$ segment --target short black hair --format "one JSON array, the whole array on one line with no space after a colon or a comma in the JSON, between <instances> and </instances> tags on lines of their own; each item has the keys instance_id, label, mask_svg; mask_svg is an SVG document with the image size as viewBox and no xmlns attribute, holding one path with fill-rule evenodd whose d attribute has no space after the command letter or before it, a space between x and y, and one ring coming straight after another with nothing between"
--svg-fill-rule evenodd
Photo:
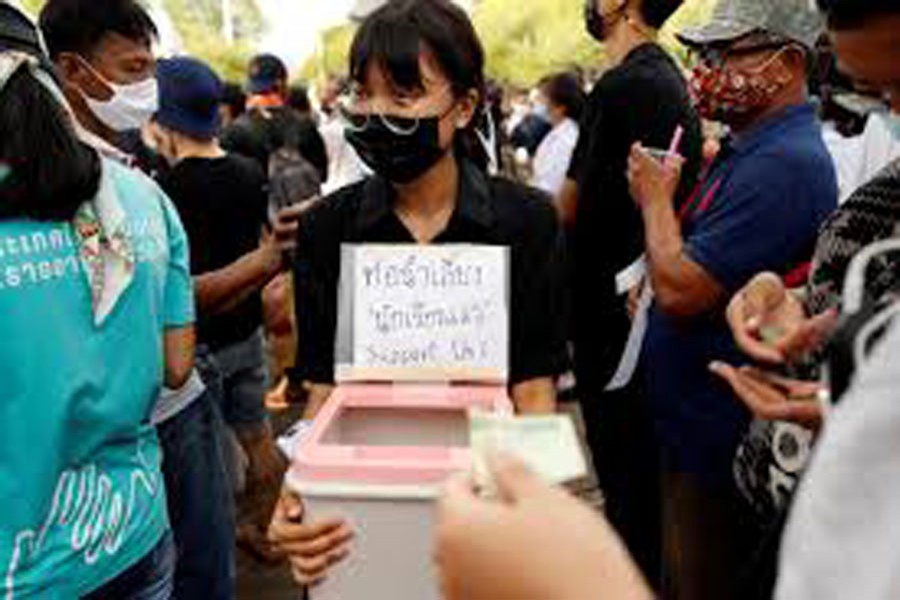
<instances>
[{"instance_id":1,"label":"short black hair","mask_svg":"<svg viewBox=\"0 0 900 600\"><path fill-rule=\"evenodd\" d=\"M549 101L554 104L565 108L566 116L577 121L580 120L584 107L586 94L582 88L579 77L571 72L566 72L553 75L545 79L541 86L542 91Z\"/></svg>"},{"instance_id":2,"label":"short black hair","mask_svg":"<svg viewBox=\"0 0 900 600\"><path fill-rule=\"evenodd\" d=\"M287 105L291 108L302 113L312 113L312 107L307 88L302 85L291 85L288 91L287 98Z\"/></svg>"},{"instance_id":3,"label":"short black hair","mask_svg":"<svg viewBox=\"0 0 900 600\"><path fill-rule=\"evenodd\" d=\"M818 0L819 7L828 17L830 27L834 29L846 29L860 26L867 19L874 17L890 14L900 15L900 3L896 0Z\"/></svg>"},{"instance_id":4,"label":"short black hair","mask_svg":"<svg viewBox=\"0 0 900 600\"><path fill-rule=\"evenodd\" d=\"M684 0L642 0L640 3L640 10L642 17L646 24L655 29L661 28L681 6Z\"/></svg>"},{"instance_id":5,"label":"short black hair","mask_svg":"<svg viewBox=\"0 0 900 600\"><path fill-rule=\"evenodd\" d=\"M377 65L393 86L401 90L420 90L424 87L419 62L420 52L424 49L431 53L438 66L450 83L455 97L461 98L471 90L477 90L481 99L476 115L482 115L486 95L485 60L484 48L466 12L450 0L389 0L386 4L371 14L362 24L353 41L350 52L349 71L351 80L363 84L370 65ZM477 116L463 136L457 138L458 149L481 166L487 165L487 158L475 134L479 120Z\"/></svg>"},{"instance_id":6,"label":"short black hair","mask_svg":"<svg viewBox=\"0 0 900 600\"><path fill-rule=\"evenodd\" d=\"M144 7L136 0L48 0L41 12L39 20L51 57L55 59L60 53L67 52L89 55L96 49L103 37L111 33L115 33L131 40L149 43L158 37L158 30Z\"/></svg>"},{"instance_id":7,"label":"short black hair","mask_svg":"<svg viewBox=\"0 0 900 600\"><path fill-rule=\"evenodd\" d=\"M64 222L72 218L82 203L94 197L99 188L101 170L99 155L77 139L69 117L55 97L23 67L7 83L0 94L0 220L27 218L42 221Z\"/></svg>"},{"instance_id":8,"label":"short black hair","mask_svg":"<svg viewBox=\"0 0 900 600\"><path fill-rule=\"evenodd\" d=\"M246 95L241 85L233 82L225 82L222 88L221 104L228 106L233 117L236 118L244 113L246 109Z\"/></svg>"}]
</instances>

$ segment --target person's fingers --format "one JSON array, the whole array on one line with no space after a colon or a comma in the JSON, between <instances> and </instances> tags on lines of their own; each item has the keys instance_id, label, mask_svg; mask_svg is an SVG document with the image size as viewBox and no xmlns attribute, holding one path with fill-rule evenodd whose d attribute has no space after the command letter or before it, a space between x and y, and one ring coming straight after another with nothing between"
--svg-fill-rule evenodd
<instances>
[{"instance_id":1,"label":"person's fingers","mask_svg":"<svg viewBox=\"0 0 900 600\"><path fill-rule=\"evenodd\" d=\"M315 540L320 537L328 535L344 526L344 522L339 519L329 519L310 524L303 524L281 519L274 519L269 529L269 537L274 543L284 544L308 542Z\"/></svg>"},{"instance_id":2,"label":"person's fingers","mask_svg":"<svg viewBox=\"0 0 900 600\"><path fill-rule=\"evenodd\" d=\"M712 372L726 381L738 397L753 414L764 419L769 419L768 412L770 398L761 393L758 385L753 385L753 380L730 365L719 362L713 362L709 367Z\"/></svg>"},{"instance_id":3,"label":"person's fingers","mask_svg":"<svg viewBox=\"0 0 900 600\"><path fill-rule=\"evenodd\" d=\"M686 160L683 156L679 155L669 155L666 160L665 166L673 172L673 174L680 176L685 164L686 164Z\"/></svg>"},{"instance_id":4,"label":"person's fingers","mask_svg":"<svg viewBox=\"0 0 900 600\"><path fill-rule=\"evenodd\" d=\"M822 347L832 334L837 326L839 315L838 310L832 309L810 319L805 320L788 335L778 341L776 346L781 353L789 357L798 358L805 356Z\"/></svg>"},{"instance_id":5,"label":"person's fingers","mask_svg":"<svg viewBox=\"0 0 900 600\"><path fill-rule=\"evenodd\" d=\"M740 371L751 378L778 389L786 395L789 400L815 400L818 396L821 386L820 382L798 380L785 377L781 375L753 367L745 367Z\"/></svg>"},{"instance_id":6,"label":"person's fingers","mask_svg":"<svg viewBox=\"0 0 900 600\"><path fill-rule=\"evenodd\" d=\"M823 407L816 401L802 401L798 402L792 401L778 407L773 408L773 412L780 413L778 420L789 421L797 423L817 430L822 424L824 419Z\"/></svg>"},{"instance_id":7,"label":"person's fingers","mask_svg":"<svg viewBox=\"0 0 900 600\"><path fill-rule=\"evenodd\" d=\"M332 550L314 557L310 557L295 555L290 556L289 560L295 579L305 581L308 585L323 579L329 569L346 558L351 552L349 545L343 545Z\"/></svg>"},{"instance_id":8,"label":"person's fingers","mask_svg":"<svg viewBox=\"0 0 900 600\"><path fill-rule=\"evenodd\" d=\"M320 197L313 197L309 199L286 207L279 210L277 214L279 220L288 221L297 220L306 212L320 202Z\"/></svg>"},{"instance_id":9,"label":"person's fingers","mask_svg":"<svg viewBox=\"0 0 900 600\"><path fill-rule=\"evenodd\" d=\"M755 360L771 364L782 364L786 358L778 349L760 338L760 332L766 313L772 301L772 296L777 293L775 288L780 285L780 281L775 274L764 273L757 276L743 289L733 297L726 311L726 318L736 343L743 352Z\"/></svg>"},{"instance_id":10,"label":"person's fingers","mask_svg":"<svg viewBox=\"0 0 900 600\"><path fill-rule=\"evenodd\" d=\"M279 503L283 510L283 513L287 520L298 522L302 519L304 512L304 506L301 498L299 495L289 491L286 491L282 493Z\"/></svg>"},{"instance_id":11,"label":"person's fingers","mask_svg":"<svg viewBox=\"0 0 900 600\"><path fill-rule=\"evenodd\" d=\"M278 221L273 226L274 235L278 238L289 236L295 236L299 228L299 223L296 221L288 221L290 222Z\"/></svg>"},{"instance_id":12,"label":"person's fingers","mask_svg":"<svg viewBox=\"0 0 900 600\"><path fill-rule=\"evenodd\" d=\"M314 587L323 583L326 579L331 568L349 556L350 552L350 547L343 547L335 550L328 554L325 566L319 569L309 570L307 565L301 562L289 561L291 566L292 574L296 582L307 587Z\"/></svg>"},{"instance_id":13,"label":"person's fingers","mask_svg":"<svg viewBox=\"0 0 900 600\"><path fill-rule=\"evenodd\" d=\"M746 302L742 299L735 298L726 312L726 317L735 342L740 350L753 359L762 362L773 364L780 364L784 362L784 358L779 351L758 338L759 324L762 318L752 313L748 314Z\"/></svg>"},{"instance_id":14,"label":"person's fingers","mask_svg":"<svg viewBox=\"0 0 900 600\"><path fill-rule=\"evenodd\" d=\"M792 402L786 393L766 381L755 378L745 372L738 371L736 380L743 391L742 397L752 412L759 418L770 421L787 419L791 412L786 406Z\"/></svg>"},{"instance_id":15,"label":"person's fingers","mask_svg":"<svg viewBox=\"0 0 900 600\"><path fill-rule=\"evenodd\" d=\"M488 457L488 463L497 487L499 497L508 504L517 504L530 498L541 494L547 487L530 468L517 458L508 454L499 452L492 452Z\"/></svg>"},{"instance_id":16,"label":"person's fingers","mask_svg":"<svg viewBox=\"0 0 900 600\"><path fill-rule=\"evenodd\" d=\"M289 556L310 557L319 556L333 551L336 549L345 545L353 539L354 533L352 529L347 525L343 525L337 529L331 531L317 538L301 542L290 540L278 544L278 549Z\"/></svg>"}]
</instances>

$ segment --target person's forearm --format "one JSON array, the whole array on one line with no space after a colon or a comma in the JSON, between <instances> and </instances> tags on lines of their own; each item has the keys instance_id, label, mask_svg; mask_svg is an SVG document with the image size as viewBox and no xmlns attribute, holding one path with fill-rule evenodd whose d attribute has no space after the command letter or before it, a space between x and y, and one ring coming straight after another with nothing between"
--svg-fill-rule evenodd
<instances>
[{"instance_id":1,"label":"person's forearm","mask_svg":"<svg viewBox=\"0 0 900 600\"><path fill-rule=\"evenodd\" d=\"M512 388L512 398L517 414L552 414L556 412L556 391L553 379L548 377L528 381L517 384Z\"/></svg>"},{"instance_id":2,"label":"person's forearm","mask_svg":"<svg viewBox=\"0 0 900 600\"><path fill-rule=\"evenodd\" d=\"M260 290L279 273L277 264L268 259L264 251L260 249L245 255L240 259L224 268L195 277L195 291L198 310L204 316L216 315L229 312Z\"/></svg>"},{"instance_id":3,"label":"person's forearm","mask_svg":"<svg viewBox=\"0 0 900 600\"><path fill-rule=\"evenodd\" d=\"M303 417L305 419L314 419L318 413L325 404L330 396L334 388L332 385L324 384L314 384L310 386L307 403Z\"/></svg>"},{"instance_id":4,"label":"person's forearm","mask_svg":"<svg viewBox=\"0 0 900 600\"><path fill-rule=\"evenodd\" d=\"M554 202L556 208L563 224L570 226L574 225L576 218L578 195L578 187L576 182L567 178L564 182L562 187Z\"/></svg>"},{"instance_id":5,"label":"person's forearm","mask_svg":"<svg viewBox=\"0 0 900 600\"><path fill-rule=\"evenodd\" d=\"M684 244L679 221L670 202L654 202L642 210L645 228L646 252L650 277L657 303L665 312L682 316L686 316L702 307L692 288L695 284L697 266L684 254Z\"/></svg>"}]
</instances>

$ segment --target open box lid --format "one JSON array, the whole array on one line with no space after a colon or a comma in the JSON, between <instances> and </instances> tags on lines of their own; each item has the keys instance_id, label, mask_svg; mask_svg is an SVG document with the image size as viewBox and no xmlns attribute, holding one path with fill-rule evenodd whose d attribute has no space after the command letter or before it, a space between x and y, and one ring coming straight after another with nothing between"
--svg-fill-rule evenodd
<instances>
[{"instance_id":1,"label":"open box lid","mask_svg":"<svg viewBox=\"0 0 900 600\"><path fill-rule=\"evenodd\" d=\"M307 492L311 484L435 485L443 483L451 474L469 469L471 464L468 415L471 410L500 414L512 414L513 406L504 389L491 386L436 386L427 384L395 386L372 384L349 384L338 387L318 414L310 430L295 449L290 473L296 482L302 482Z\"/></svg>"},{"instance_id":2,"label":"open box lid","mask_svg":"<svg viewBox=\"0 0 900 600\"><path fill-rule=\"evenodd\" d=\"M429 245L346 244L342 246L335 351L335 377L338 382L467 382L502 384L508 380L509 334L509 247L465 244Z\"/></svg>"}]
</instances>

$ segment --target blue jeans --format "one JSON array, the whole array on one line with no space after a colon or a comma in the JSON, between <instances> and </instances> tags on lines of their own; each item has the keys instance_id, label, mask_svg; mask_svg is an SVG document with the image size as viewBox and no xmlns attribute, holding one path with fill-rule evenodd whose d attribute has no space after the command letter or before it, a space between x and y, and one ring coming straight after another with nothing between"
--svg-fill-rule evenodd
<instances>
[{"instance_id":1,"label":"blue jeans","mask_svg":"<svg viewBox=\"0 0 900 600\"><path fill-rule=\"evenodd\" d=\"M259 330L246 339L215 351L214 356L216 364L221 373L223 390L220 400L221 413L226 423L237 432L248 431L257 432L267 427L268 418L264 403L264 397L268 386L263 333Z\"/></svg>"},{"instance_id":2,"label":"blue jeans","mask_svg":"<svg viewBox=\"0 0 900 600\"><path fill-rule=\"evenodd\" d=\"M173 591L176 555L172 534L168 531L154 549L130 568L100 588L83 597L83 600L171 600Z\"/></svg>"},{"instance_id":3,"label":"blue jeans","mask_svg":"<svg viewBox=\"0 0 900 600\"><path fill-rule=\"evenodd\" d=\"M234 598L236 577L233 498L225 468L220 436L224 425L218 412L216 395L220 387L216 372L200 355L197 363L208 390L182 412L158 426L158 435L163 448L163 471L167 492L168 508L176 545L178 561L174 587L174 598L181 600L200 598L214 600L230 600Z\"/></svg>"}]
</instances>

